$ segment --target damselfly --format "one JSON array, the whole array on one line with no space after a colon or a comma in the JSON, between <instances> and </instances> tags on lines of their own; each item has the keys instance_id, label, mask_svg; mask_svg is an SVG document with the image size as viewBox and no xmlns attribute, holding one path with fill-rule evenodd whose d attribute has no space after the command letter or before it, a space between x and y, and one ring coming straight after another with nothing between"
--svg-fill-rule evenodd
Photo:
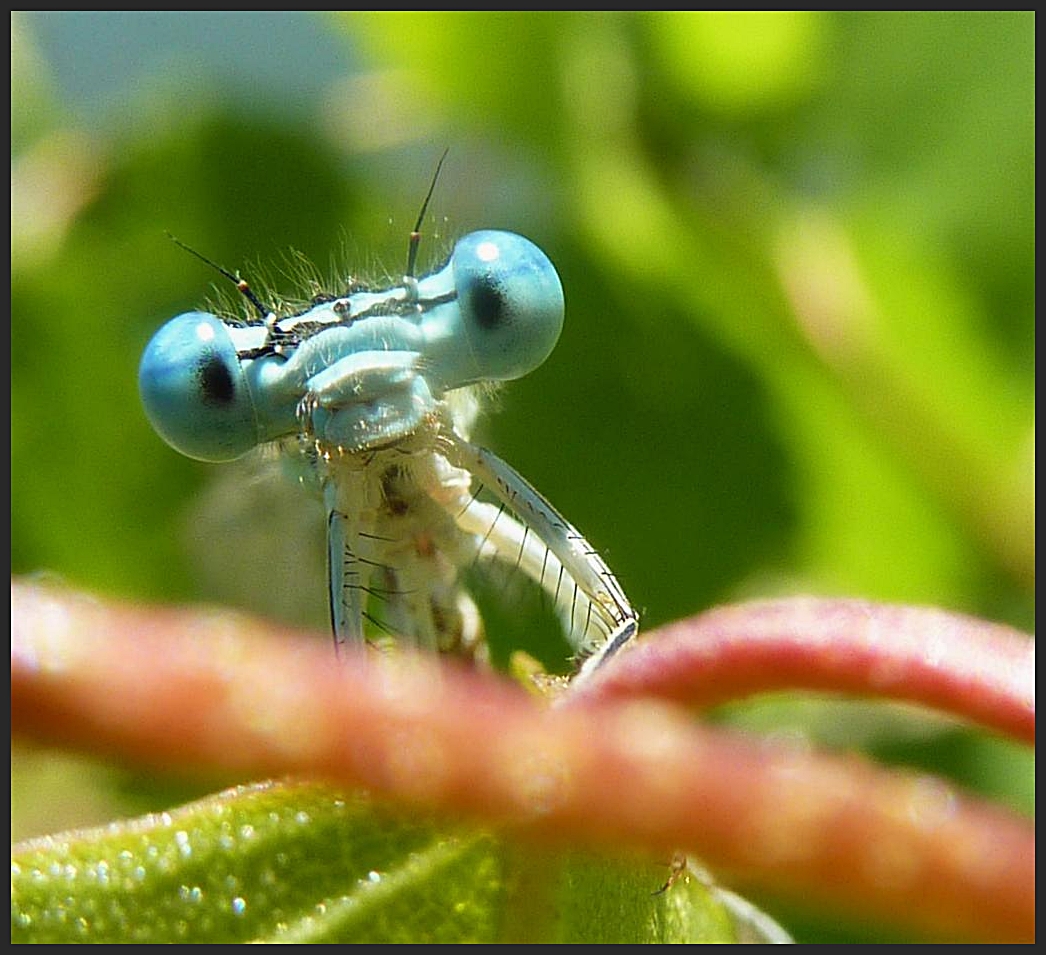
<instances>
[{"instance_id":1,"label":"damselfly","mask_svg":"<svg viewBox=\"0 0 1046 955\"><path fill-rule=\"evenodd\" d=\"M330 617L336 645L365 640L365 620L409 643L439 651L482 657L486 648L481 620L460 576L470 563L491 559L519 567L549 594L586 676L635 636L638 619L618 582L600 556L533 486L501 459L468 439L478 409L477 386L521 377L540 365L555 347L564 319L564 299L559 277L546 255L525 237L503 231L475 231L457 242L445 267L420 279L413 274L424 207L410 241L406 274L398 284L376 290L354 281L342 295L322 297L302 311L285 314L265 306L244 281L215 265L238 286L257 315L239 319L195 310L175 317L157 332L142 355L139 388L150 423L167 443L188 457L211 462L232 461L264 443L275 442L304 457L316 473L326 506ZM484 487L496 503L480 499Z\"/></svg>"}]
</instances>

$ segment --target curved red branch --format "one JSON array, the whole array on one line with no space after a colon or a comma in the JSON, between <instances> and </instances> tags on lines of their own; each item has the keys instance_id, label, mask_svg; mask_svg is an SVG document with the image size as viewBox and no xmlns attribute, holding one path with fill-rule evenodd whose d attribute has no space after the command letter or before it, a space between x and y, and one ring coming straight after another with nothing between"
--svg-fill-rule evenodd
<instances>
[{"instance_id":1,"label":"curved red branch","mask_svg":"<svg viewBox=\"0 0 1046 955\"><path fill-rule=\"evenodd\" d=\"M718 608L662 628L644 639L573 694L572 704L651 695L704 708L759 692L782 689L830 690L920 703L970 720L1033 744L1035 737L1035 644L1027 635L1001 625L938 609L880 604L861 600L805 597L754 602Z\"/></svg>"},{"instance_id":2,"label":"curved red branch","mask_svg":"<svg viewBox=\"0 0 1046 955\"><path fill-rule=\"evenodd\" d=\"M1027 941L1034 938L1034 825L1003 809L956 793L937 779L884 771L864 761L785 750L694 725L685 712L647 699L583 704L549 710L502 680L407 652L383 658L351 653L340 667L333 662L325 640L295 640L231 614L125 608L22 584L12 586L12 724L19 733L134 759L166 769L217 768L264 775L302 774L365 788L399 802L515 827L534 837L621 849L637 846L666 856L683 848L717 872L756 887L918 928L937 937Z\"/></svg>"}]
</instances>

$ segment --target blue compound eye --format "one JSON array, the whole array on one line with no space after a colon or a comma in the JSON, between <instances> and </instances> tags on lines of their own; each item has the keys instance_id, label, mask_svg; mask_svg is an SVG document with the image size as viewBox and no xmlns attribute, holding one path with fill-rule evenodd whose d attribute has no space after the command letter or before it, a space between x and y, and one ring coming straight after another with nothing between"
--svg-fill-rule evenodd
<instances>
[{"instance_id":1,"label":"blue compound eye","mask_svg":"<svg viewBox=\"0 0 1046 955\"><path fill-rule=\"evenodd\" d=\"M210 462L228 461L240 457L258 443L258 429L253 402L240 361L226 325L214 315L190 311L167 322L151 340L142 357L139 372L140 394L150 422L163 439L175 449L189 457Z\"/></svg>"},{"instance_id":2,"label":"blue compound eye","mask_svg":"<svg viewBox=\"0 0 1046 955\"><path fill-rule=\"evenodd\" d=\"M564 314L564 301L561 283L553 265L541 250L527 239L512 233L496 231L482 231L466 235L456 246L451 261L464 333L475 364L476 378L507 380L521 377L539 366L553 350L562 329Z\"/></svg>"}]
</instances>

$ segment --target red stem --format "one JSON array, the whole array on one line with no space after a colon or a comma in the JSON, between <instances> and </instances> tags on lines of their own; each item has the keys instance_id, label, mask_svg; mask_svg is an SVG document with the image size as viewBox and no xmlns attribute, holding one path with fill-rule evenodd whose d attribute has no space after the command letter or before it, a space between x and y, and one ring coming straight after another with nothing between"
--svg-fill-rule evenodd
<instances>
[{"instance_id":1,"label":"red stem","mask_svg":"<svg viewBox=\"0 0 1046 955\"><path fill-rule=\"evenodd\" d=\"M937 609L879 604L868 601L803 597L747 603L718 608L659 629L655 637L643 639L573 695L572 704L648 695L704 708L760 692L787 689L829 690L919 703L959 716L1032 744L1035 739L1035 643L1025 634L1001 625Z\"/></svg>"},{"instance_id":2,"label":"red stem","mask_svg":"<svg viewBox=\"0 0 1046 955\"><path fill-rule=\"evenodd\" d=\"M376 659L360 651L333 665L326 640L296 641L237 616L125 608L23 584L12 586L12 726L19 733L130 758L165 769L219 768L254 775L299 774L366 788L395 801L515 827L516 831L566 844L645 849L665 857L682 848L721 875L811 904L834 906L916 928L937 938L1034 939L1034 824L999 807L958 794L937 779L883 770L865 761L783 749L695 725L685 712L650 700L588 701L549 710L500 679L406 652Z\"/></svg>"}]
</instances>

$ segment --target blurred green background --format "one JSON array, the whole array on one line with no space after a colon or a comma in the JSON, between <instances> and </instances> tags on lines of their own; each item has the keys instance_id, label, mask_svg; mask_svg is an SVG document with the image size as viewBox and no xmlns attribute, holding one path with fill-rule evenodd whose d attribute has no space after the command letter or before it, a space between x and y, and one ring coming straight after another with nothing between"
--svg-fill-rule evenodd
<instances>
[{"instance_id":1,"label":"blurred green background","mask_svg":"<svg viewBox=\"0 0 1046 955\"><path fill-rule=\"evenodd\" d=\"M846 595L956 609L1032 630L1034 618L1034 15L1029 13L562 14L18 13L12 17L12 571L43 574L101 593L155 602L220 601L321 628L325 625L320 509L291 485L266 480L260 466L208 466L179 457L153 434L137 401L137 361L148 338L167 318L207 301L216 276L165 238L167 230L221 264L284 293L296 291L291 249L327 272L399 275L409 230L442 149L451 148L426 223L422 254L432 265L456 237L475 228L508 228L533 238L557 264L567 296L567 323L558 348L543 368L503 389L477 435L537 485L602 550L650 628L721 602L791 593ZM930 766L1032 812L1032 754L977 733L853 703L772 700L730 711L733 719ZM54 762L26 753L13 793L32 793ZM48 822L12 816L16 835L70 822L53 808Z\"/></svg>"}]
</instances>

